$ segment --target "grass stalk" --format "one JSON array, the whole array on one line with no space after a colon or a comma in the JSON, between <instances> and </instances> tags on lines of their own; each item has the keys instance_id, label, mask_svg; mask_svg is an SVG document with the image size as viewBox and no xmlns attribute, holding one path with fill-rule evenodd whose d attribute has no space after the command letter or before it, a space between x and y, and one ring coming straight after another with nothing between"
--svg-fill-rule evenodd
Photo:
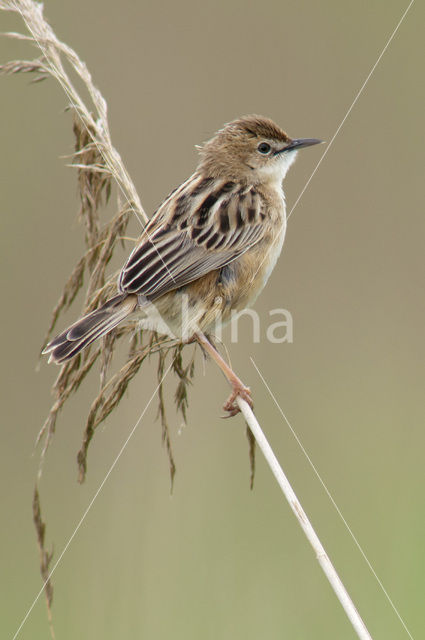
<instances>
[{"instance_id":1,"label":"grass stalk","mask_svg":"<svg viewBox=\"0 0 425 640\"><path fill-rule=\"evenodd\" d=\"M237 402L249 428L265 458L267 463L288 503L309 542L312 546L321 567L360 640L373 640L371 636L323 546L283 470L272 449L261 427L247 402L237 397Z\"/></svg>"}]
</instances>

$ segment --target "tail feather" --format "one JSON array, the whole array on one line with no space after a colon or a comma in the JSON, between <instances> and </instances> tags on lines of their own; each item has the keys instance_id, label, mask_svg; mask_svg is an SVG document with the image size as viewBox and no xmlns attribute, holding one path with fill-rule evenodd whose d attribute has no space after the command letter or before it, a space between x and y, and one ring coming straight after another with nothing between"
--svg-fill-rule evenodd
<instances>
[{"instance_id":1,"label":"tail feather","mask_svg":"<svg viewBox=\"0 0 425 640\"><path fill-rule=\"evenodd\" d=\"M43 354L50 353L49 363L52 360L58 364L65 362L76 355L84 348L100 337L107 334L135 310L137 303L137 297L133 295L123 294L119 294L105 303L103 306L80 319L51 341L44 350Z\"/></svg>"}]
</instances>

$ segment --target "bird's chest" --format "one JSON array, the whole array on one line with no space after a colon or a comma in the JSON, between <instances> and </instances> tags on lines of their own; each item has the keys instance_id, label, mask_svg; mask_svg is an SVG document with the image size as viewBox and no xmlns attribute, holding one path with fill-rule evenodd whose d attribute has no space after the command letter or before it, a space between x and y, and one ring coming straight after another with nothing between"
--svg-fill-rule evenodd
<instances>
[{"instance_id":1,"label":"bird's chest","mask_svg":"<svg viewBox=\"0 0 425 640\"><path fill-rule=\"evenodd\" d=\"M283 220L281 225L274 236L270 243L270 245L264 256L264 260L261 264L258 275L261 281L261 290L266 284L274 268L281 253L286 233L286 220Z\"/></svg>"},{"instance_id":2,"label":"bird's chest","mask_svg":"<svg viewBox=\"0 0 425 640\"><path fill-rule=\"evenodd\" d=\"M286 229L286 221L283 219L281 224L276 226L273 232L265 241L255 248L255 253L250 257L254 268L250 270L255 272L251 276L251 281L249 295L250 297L249 304L253 304L260 293L265 286L274 268L281 253L285 237Z\"/></svg>"},{"instance_id":3,"label":"bird's chest","mask_svg":"<svg viewBox=\"0 0 425 640\"><path fill-rule=\"evenodd\" d=\"M277 191L278 205L276 208L276 217L273 223L269 247L264 259L264 263L261 270L263 282L261 288L265 286L274 268L281 253L286 233L287 223L285 197L281 184Z\"/></svg>"},{"instance_id":4,"label":"bird's chest","mask_svg":"<svg viewBox=\"0 0 425 640\"><path fill-rule=\"evenodd\" d=\"M282 249L285 236L286 226L284 219L270 229L262 240L239 258L222 269L220 277L220 292L224 302L224 315L232 311L238 311L253 304L266 284L275 266Z\"/></svg>"}]
</instances>

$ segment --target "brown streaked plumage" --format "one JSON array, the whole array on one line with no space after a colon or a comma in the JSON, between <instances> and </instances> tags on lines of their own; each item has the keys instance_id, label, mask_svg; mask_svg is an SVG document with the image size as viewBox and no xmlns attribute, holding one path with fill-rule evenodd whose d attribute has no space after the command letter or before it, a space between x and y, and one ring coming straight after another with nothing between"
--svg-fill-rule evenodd
<instances>
[{"instance_id":1,"label":"brown streaked plumage","mask_svg":"<svg viewBox=\"0 0 425 640\"><path fill-rule=\"evenodd\" d=\"M112 330L129 315L139 314L142 326L175 336L185 341L195 338L213 355L232 385L233 393L224 408L233 416L237 411L236 396L240 395L250 402L249 391L222 360L204 336L218 323L228 321L232 310L240 310L253 303L268 279L282 248L286 226L285 204L282 182L299 148L318 143L315 139L293 140L270 119L255 115L238 119L226 125L200 148L200 162L194 174L166 198L150 221L120 273L117 295L100 308L81 319L49 343L44 351L57 363L65 362L96 339Z\"/></svg>"}]
</instances>

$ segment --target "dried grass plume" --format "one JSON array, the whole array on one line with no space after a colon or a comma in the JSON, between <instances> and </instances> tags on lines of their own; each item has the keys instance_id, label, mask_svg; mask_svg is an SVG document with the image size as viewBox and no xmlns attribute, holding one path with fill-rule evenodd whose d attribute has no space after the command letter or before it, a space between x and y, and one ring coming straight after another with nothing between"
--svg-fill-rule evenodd
<instances>
[{"instance_id":1,"label":"dried grass plume","mask_svg":"<svg viewBox=\"0 0 425 640\"><path fill-rule=\"evenodd\" d=\"M43 5L29 0L0 0L0 9L17 13L24 22L29 34L7 33L8 37L26 41L37 49L37 56L32 60L14 60L0 66L0 75L32 74L35 82L51 78L59 82L67 98L66 110L71 113L74 151L70 161L77 173L79 200L78 216L84 228L84 249L65 283L52 315L40 353L50 337L61 315L72 306L86 282L83 313L87 313L100 305L115 291L117 273L107 274L107 269L116 248L126 242L126 232L130 216L136 216L142 229L148 220L133 183L118 152L112 144L107 115L107 103L93 83L90 72L73 49L59 40L43 16ZM167 452L172 487L175 471L175 464L165 406L163 380L166 360L170 359L178 381L175 396L176 408L185 421L188 402L188 388L194 375L194 359L195 345L191 345L188 363L183 362L183 346L170 339L148 331L141 331L134 321L120 327L78 356L62 366L53 387L54 401L37 439L43 442L38 479L34 490L33 517L40 554L40 567L44 585L49 617L53 592L48 570L53 555L45 546L45 524L41 518L39 484L45 455L56 429L58 415L72 394L76 392L95 364L99 367L100 390L89 410L77 458L79 482L83 482L86 476L88 450L97 428L118 405L130 383L146 360L153 356L157 357L158 395L158 411L162 432L162 439ZM113 371L115 350L118 343L124 344L127 351L126 363ZM115 213L108 219L103 219L102 214L115 193ZM86 104L82 97L83 93L88 94L90 104Z\"/></svg>"}]
</instances>

